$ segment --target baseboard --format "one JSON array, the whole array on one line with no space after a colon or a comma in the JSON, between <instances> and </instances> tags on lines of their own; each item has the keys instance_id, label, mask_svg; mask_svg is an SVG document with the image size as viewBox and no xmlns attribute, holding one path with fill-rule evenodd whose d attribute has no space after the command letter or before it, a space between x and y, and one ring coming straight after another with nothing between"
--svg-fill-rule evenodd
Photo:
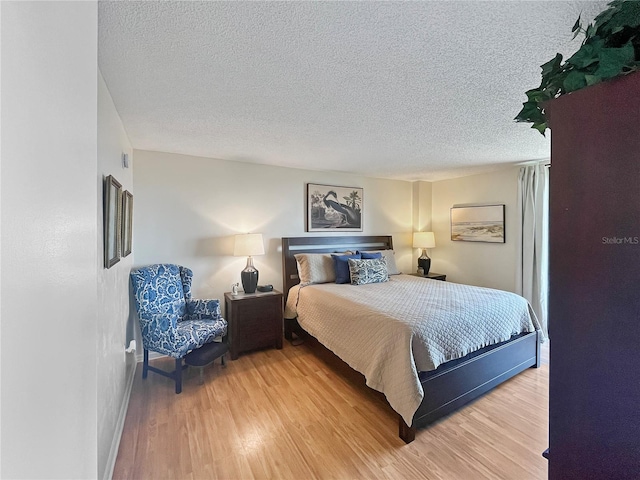
<instances>
[{"instance_id":1,"label":"baseboard","mask_svg":"<svg viewBox=\"0 0 640 480\"><path fill-rule=\"evenodd\" d=\"M103 480L111 480L112 478L123 430L130 399L137 364L133 363L129 369L126 388L124 394L111 446L103 478Z\"/></svg>"},{"instance_id":2,"label":"baseboard","mask_svg":"<svg viewBox=\"0 0 640 480\"><path fill-rule=\"evenodd\" d=\"M158 358L167 357L167 355L164 355L157 352L151 352L150 350L149 355L149 360L157 359ZM139 363L143 362L143 353L136 355L136 362Z\"/></svg>"}]
</instances>

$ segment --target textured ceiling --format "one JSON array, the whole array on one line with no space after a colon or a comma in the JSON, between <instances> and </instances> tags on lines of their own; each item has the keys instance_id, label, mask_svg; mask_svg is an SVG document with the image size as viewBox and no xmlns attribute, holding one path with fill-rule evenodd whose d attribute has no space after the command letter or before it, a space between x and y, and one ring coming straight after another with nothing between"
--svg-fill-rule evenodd
<instances>
[{"instance_id":1,"label":"textured ceiling","mask_svg":"<svg viewBox=\"0 0 640 480\"><path fill-rule=\"evenodd\" d=\"M411 2L99 2L99 65L132 144L135 149L180 153L229 160L364 174L377 177L431 181L490 170L505 164L549 158L550 142L524 124L513 122L528 89L539 85L539 66L559 52L566 54L577 50L580 40L571 41L571 27L580 13L589 20L606 6L606 2L565 1Z\"/></svg>"}]
</instances>

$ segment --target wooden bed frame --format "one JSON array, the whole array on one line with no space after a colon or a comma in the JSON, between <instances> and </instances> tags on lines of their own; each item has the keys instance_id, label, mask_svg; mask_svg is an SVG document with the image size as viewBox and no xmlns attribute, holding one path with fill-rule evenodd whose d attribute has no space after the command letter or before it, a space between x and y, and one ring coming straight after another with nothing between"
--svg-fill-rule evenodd
<instances>
[{"instance_id":1,"label":"wooden bed frame","mask_svg":"<svg viewBox=\"0 0 640 480\"><path fill-rule=\"evenodd\" d=\"M498 385L528 368L540 366L540 343L539 332L533 332L512 337L509 341L490 346L454 361L445 363L432 372L420 372L419 376L424 392L424 399L414 415L411 426L407 425L399 414L399 437L407 443L414 441L417 428L425 426L465 405ZM294 255L300 253L334 253L349 250L380 250L393 248L391 236L326 236L322 237L298 237L282 238L283 278L283 286L286 300L290 288L299 283L296 261ZM296 319L285 319L285 338L291 341L295 332L298 336L307 334L298 323Z\"/></svg>"}]
</instances>

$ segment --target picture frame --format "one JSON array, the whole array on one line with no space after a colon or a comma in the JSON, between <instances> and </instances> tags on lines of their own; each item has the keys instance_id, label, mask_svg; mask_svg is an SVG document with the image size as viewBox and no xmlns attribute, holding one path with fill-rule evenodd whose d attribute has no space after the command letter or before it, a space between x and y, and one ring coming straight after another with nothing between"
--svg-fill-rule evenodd
<instances>
[{"instance_id":1,"label":"picture frame","mask_svg":"<svg viewBox=\"0 0 640 480\"><path fill-rule=\"evenodd\" d=\"M306 232L344 231L363 232L363 188L326 185L307 183L307 203Z\"/></svg>"},{"instance_id":2,"label":"picture frame","mask_svg":"<svg viewBox=\"0 0 640 480\"><path fill-rule=\"evenodd\" d=\"M451 207L451 241L457 241L496 243L505 243L505 204L490 205L457 206Z\"/></svg>"},{"instance_id":3,"label":"picture frame","mask_svg":"<svg viewBox=\"0 0 640 480\"><path fill-rule=\"evenodd\" d=\"M104 265L106 269L110 268L120 260L121 246L121 217L122 203L121 198L122 190L122 186L111 174L105 178L103 191L104 219Z\"/></svg>"},{"instance_id":4,"label":"picture frame","mask_svg":"<svg viewBox=\"0 0 640 480\"><path fill-rule=\"evenodd\" d=\"M122 195L122 223L121 227L122 243L122 259L132 253L132 238L133 216L133 195L128 191L124 191Z\"/></svg>"}]
</instances>

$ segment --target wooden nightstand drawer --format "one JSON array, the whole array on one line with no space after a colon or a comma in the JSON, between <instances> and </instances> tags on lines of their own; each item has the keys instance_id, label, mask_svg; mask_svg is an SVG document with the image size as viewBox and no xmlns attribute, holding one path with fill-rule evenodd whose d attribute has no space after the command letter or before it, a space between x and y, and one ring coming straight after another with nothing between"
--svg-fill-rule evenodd
<instances>
[{"instance_id":1,"label":"wooden nightstand drawer","mask_svg":"<svg viewBox=\"0 0 640 480\"><path fill-rule=\"evenodd\" d=\"M228 333L228 340L232 360L237 359L240 353L258 348L269 347L282 348L283 328L283 297L281 292L274 291L265 293L245 294L232 295L231 293L225 293L225 315L229 324Z\"/></svg>"}]
</instances>

